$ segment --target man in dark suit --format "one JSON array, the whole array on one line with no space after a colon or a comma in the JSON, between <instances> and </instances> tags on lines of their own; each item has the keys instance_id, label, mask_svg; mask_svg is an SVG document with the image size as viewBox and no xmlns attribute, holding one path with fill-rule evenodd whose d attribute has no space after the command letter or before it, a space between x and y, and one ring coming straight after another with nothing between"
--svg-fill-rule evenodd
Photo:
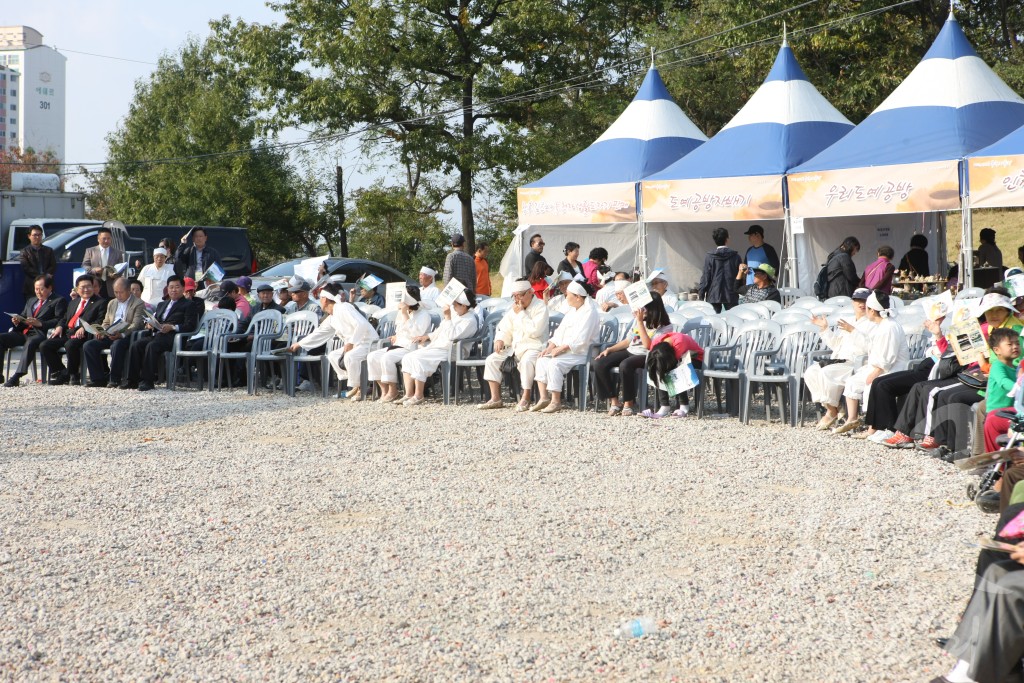
<instances>
[{"instance_id":1,"label":"man in dark suit","mask_svg":"<svg viewBox=\"0 0 1024 683\"><path fill-rule=\"evenodd\" d=\"M207 235L203 227L196 227L182 237L181 242L175 253L174 267L175 271L179 276L195 279L200 290L205 288L203 277L205 273L215 263L222 267L219 253L214 249L207 246ZM191 237L191 244L188 243Z\"/></svg>"},{"instance_id":2,"label":"man in dark suit","mask_svg":"<svg viewBox=\"0 0 1024 683\"><path fill-rule=\"evenodd\" d=\"M53 330L52 336L40 344L40 352L51 374L49 385L60 385L71 383L80 383L80 369L83 346L91 337L82 325L83 321L95 325L101 321L105 310L105 301L95 294L98 284L93 276L86 274L78 277L75 284L79 298L67 307L65 316ZM66 350L67 368L63 364L60 353L61 346Z\"/></svg>"},{"instance_id":3,"label":"man in dark suit","mask_svg":"<svg viewBox=\"0 0 1024 683\"><path fill-rule=\"evenodd\" d=\"M119 385L120 389L136 388L142 391L152 390L157 376L158 364L163 361L163 356L173 348L174 336L180 332L191 332L197 327L196 309L189 300L184 298L184 278L174 275L168 278L166 287L169 298L159 304L154 314L160 325L155 328L151 323L146 326L156 334L136 340L130 347L128 377Z\"/></svg>"},{"instance_id":4,"label":"man in dark suit","mask_svg":"<svg viewBox=\"0 0 1024 683\"><path fill-rule=\"evenodd\" d=\"M42 275L49 275L55 277L57 266L55 255L53 250L43 244L43 231L40 226L32 225L29 231L30 244L19 252L19 260L24 274L23 293L27 301L35 296L35 283L37 278Z\"/></svg>"},{"instance_id":5,"label":"man in dark suit","mask_svg":"<svg viewBox=\"0 0 1024 683\"><path fill-rule=\"evenodd\" d=\"M132 295L129 282L126 278L120 277L114 283L114 299L108 301L102 327L106 330L119 323L124 323L127 327L113 334L101 333L84 345L83 353L89 373L88 387L117 387L121 382L131 336L134 332L142 329L145 323L144 319L145 305L142 300ZM111 350L109 368L103 353L107 348Z\"/></svg>"},{"instance_id":6,"label":"man in dark suit","mask_svg":"<svg viewBox=\"0 0 1024 683\"><path fill-rule=\"evenodd\" d=\"M81 266L100 281L103 287L103 291L94 293L108 299L114 298L113 283L117 276L114 273L114 266L125 261L124 252L112 246L112 233L110 228L104 226L99 228L97 236L98 246L87 248Z\"/></svg>"},{"instance_id":7,"label":"man in dark suit","mask_svg":"<svg viewBox=\"0 0 1024 683\"><path fill-rule=\"evenodd\" d=\"M67 303L66 299L54 293L54 281L51 275L46 274L37 277L34 283L35 296L27 302L21 314L13 318L14 330L0 335L0 359L7 349L23 346L23 353L16 372L4 383L4 387L16 387L35 359L37 349L46 339L50 331L65 319Z\"/></svg>"}]
</instances>

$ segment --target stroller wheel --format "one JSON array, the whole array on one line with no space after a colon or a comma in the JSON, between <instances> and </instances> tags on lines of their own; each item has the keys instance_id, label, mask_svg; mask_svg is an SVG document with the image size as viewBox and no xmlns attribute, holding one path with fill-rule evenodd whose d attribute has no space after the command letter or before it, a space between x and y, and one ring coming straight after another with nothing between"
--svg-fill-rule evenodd
<instances>
[{"instance_id":1,"label":"stroller wheel","mask_svg":"<svg viewBox=\"0 0 1024 683\"><path fill-rule=\"evenodd\" d=\"M975 500L978 491L976 486L974 482L968 484L966 488L966 493L969 500Z\"/></svg>"},{"instance_id":2,"label":"stroller wheel","mask_svg":"<svg viewBox=\"0 0 1024 683\"><path fill-rule=\"evenodd\" d=\"M1000 494L991 489L985 491L978 493L974 501L980 510L987 514L999 514Z\"/></svg>"}]
</instances>

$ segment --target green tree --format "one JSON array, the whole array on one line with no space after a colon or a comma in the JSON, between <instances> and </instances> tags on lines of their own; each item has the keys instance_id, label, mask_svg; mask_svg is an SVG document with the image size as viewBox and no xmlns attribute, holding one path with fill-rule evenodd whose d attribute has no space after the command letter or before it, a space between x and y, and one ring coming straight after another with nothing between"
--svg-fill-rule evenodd
<instances>
[{"instance_id":1,"label":"green tree","mask_svg":"<svg viewBox=\"0 0 1024 683\"><path fill-rule=\"evenodd\" d=\"M319 201L323 189L315 178L301 178L289 163L288 155L273 145L274 139L260 133L247 85L208 44L191 40L175 55L163 56L150 79L137 82L134 100L122 125L108 137L108 165L98 173L90 174L90 201L94 215L135 223L187 225L198 224L248 227L256 255L263 261L295 256L299 253L317 255L325 242L329 250L338 237L337 222L329 219Z\"/></svg>"},{"instance_id":2,"label":"green tree","mask_svg":"<svg viewBox=\"0 0 1024 683\"><path fill-rule=\"evenodd\" d=\"M413 276L424 265L440 270L446 255L444 247L451 232L451 225L439 219L436 207L411 195L405 187L381 185L355 191L351 196L354 207L347 222L348 236L351 254L390 265L400 271Z\"/></svg>"},{"instance_id":3,"label":"green tree","mask_svg":"<svg viewBox=\"0 0 1024 683\"><path fill-rule=\"evenodd\" d=\"M636 45L637 27L660 13L660 1L606 2L587 0L553 3L548 0L352 0L335 4L314 0L286 0L274 6L286 17L280 24L265 26L224 19L213 24L221 45L241 67L246 79L258 84L268 125L275 128L296 124L311 125L327 133L362 130L368 151L383 148L406 169L407 190L438 208L447 196L457 196L461 206L460 226L472 249L475 240L474 195L489 176L552 166L559 150L578 151L578 140L592 140L590 124L563 127L559 136L548 136L556 153L531 145L521 131L557 125L554 117L566 113L563 123L577 123L586 111L573 107L574 100L598 95L612 79L604 71L570 89L541 87L573 75L585 74L632 53Z\"/></svg>"}]
</instances>

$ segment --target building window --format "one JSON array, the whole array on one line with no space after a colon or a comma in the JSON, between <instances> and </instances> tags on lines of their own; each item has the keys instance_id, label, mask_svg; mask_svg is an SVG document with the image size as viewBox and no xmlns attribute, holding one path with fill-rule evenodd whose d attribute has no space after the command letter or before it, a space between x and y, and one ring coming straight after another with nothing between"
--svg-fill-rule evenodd
<instances>
[{"instance_id":1,"label":"building window","mask_svg":"<svg viewBox=\"0 0 1024 683\"><path fill-rule=\"evenodd\" d=\"M15 104L10 104L10 110L12 111L16 111L17 109L17 105Z\"/></svg>"},{"instance_id":2,"label":"building window","mask_svg":"<svg viewBox=\"0 0 1024 683\"><path fill-rule=\"evenodd\" d=\"M8 60L8 64L12 64L12 65L21 63L20 62L20 56L18 55L10 55Z\"/></svg>"},{"instance_id":3,"label":"building window","mask_svg":"<svg viewBox=\"0 0 1024 683\"><path fill-rule=\"evenodd\" d=\"M17 91L16 89L12 89L10 93L10 94L12 97L17 96Z\"/></svg>"},{"instance_id":4,"label":"building window","mask_svg":"<svg viewBox=\"0 0 1024 683\"><path fill-rule=\"evenodd\" d=\"M16 131L12 131L10 135L10 136L12 139L16 139L18 136Z\"/></svg>"},{"instance_id":5,"label":"building window","mask_svg":"<svg viewBox=\"0 0 1024 683\"><path fill-rule=\"evenodd\" d=\"M15 125L17 124L17 119L15 118L9 118L8 121L10 124Z\"/></svg>"}]
</instances>

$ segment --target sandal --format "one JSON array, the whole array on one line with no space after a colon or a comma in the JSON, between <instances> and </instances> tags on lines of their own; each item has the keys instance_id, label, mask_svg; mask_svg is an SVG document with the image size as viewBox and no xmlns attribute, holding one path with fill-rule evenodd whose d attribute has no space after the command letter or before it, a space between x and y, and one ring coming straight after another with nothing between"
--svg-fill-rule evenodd
<instances>
[{"instance_id":1,"label":"sandal","mask_svg":"<svg viewBox=\"0 0 1024 683\"><path fill-rule=\"evenodd\" d=\"M632 407L624 407L621 412L621 415L625 417L633 416L635 413Z\"/></svg>"},{"instance_id":2,"label":"sandal","mask_svg":"<svg viewBox=\"0 0 1024 683\"><path fill-rule=\"evenodd\" d=\"M610 405L608 409L607 415L611 417L620 415L622 412L622 406L618 405Z\"/></svg>"}]
</instances>

